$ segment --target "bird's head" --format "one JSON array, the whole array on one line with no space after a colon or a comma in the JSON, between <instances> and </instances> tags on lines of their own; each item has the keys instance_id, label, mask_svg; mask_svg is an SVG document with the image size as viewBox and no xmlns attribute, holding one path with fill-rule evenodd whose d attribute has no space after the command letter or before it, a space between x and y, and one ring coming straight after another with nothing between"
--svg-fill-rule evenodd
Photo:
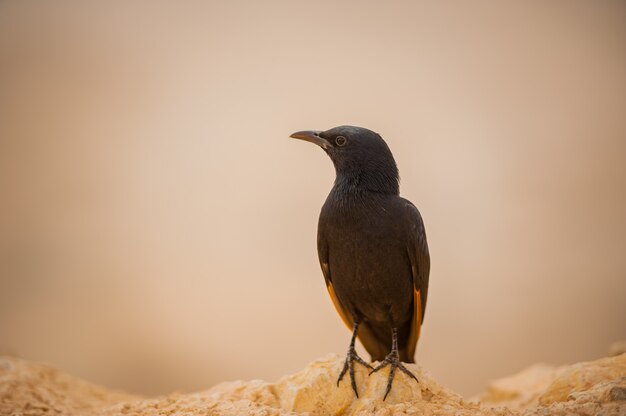
<instances>
[{"instance_id":1,"label":"bird's head","mask_svg":"<svg viewBox=\"0 0 626 416\"><path fill-rule=\"evenodd\" d=\"M398 194L399 184L398 170L391 151L380 135L368 129L352 126L340 126L324 131L301 131L294 133L289 137L310 142L319 146L329 155L335 167L337 176L336 186L359 190L365 190L377 192Z\"/></svg>"}]
</instances>

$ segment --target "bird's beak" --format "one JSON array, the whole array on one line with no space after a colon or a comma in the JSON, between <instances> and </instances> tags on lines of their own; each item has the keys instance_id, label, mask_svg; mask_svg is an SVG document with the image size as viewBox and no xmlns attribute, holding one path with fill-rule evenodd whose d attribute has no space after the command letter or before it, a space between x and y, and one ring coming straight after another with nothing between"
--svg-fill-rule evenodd
<instances>
[{"instance_id":1,"label":"bird's beak","mask_svg":"<svg viewBox=\"0 0 626 416\"><path fill-rule=\"evenodd\" d=\"M319 136L322 131L300 131L290 135L291 139L292 138L303 140L313 143L323 148L323 149L327 149L331 144L325 139Z\"/></svg>"}]
</instances>

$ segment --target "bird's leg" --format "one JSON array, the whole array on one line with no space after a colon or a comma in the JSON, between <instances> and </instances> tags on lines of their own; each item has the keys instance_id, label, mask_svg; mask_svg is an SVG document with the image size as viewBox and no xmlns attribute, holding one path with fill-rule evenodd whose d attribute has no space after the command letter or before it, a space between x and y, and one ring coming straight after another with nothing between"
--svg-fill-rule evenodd
<instances>
[{"instance_id":1,"label":"bird's leg","mask_svg":"<svg viewBox=\"0 0 626 416\"><path fill-rule=\"evenodd\" d=\"M355 346L355 342L357 334L359 323L358 321L354 321L353 332L350 345L348 351L347 355L342 371L341 371L337 381L337 387L348 370L350 376L352 388L357 398L359 397L356 385L355 378L355 372L353 364L355 360L370 369L374 369L356 353Z\"/></svg>"},{"instance_id":2,"label":"bird's leg","mask_svg":"<svg viewBox=\"0 0 626 416\"><path fill-rule=\"evenodd\" d=\"M380 370L388 365L392 366L391 367L386 390L383 400L384 401L388 395L391 390L392 384L395 374L396 370L399 369L417 382L419 382L415 375L409 370L400 362L399 357L397 335L397 328L392 328L392 347L391 351L377 367L373 369L370 373L371 374Z\"/></svg>"}]
</instances>

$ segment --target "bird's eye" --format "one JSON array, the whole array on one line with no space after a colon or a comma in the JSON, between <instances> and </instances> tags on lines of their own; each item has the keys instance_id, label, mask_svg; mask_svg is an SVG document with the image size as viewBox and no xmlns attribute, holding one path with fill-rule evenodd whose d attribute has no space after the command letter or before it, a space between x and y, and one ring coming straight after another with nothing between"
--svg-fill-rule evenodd
<instances>
[{"instance_id":1,"label":"bird's eye","mask_svg":"<svg viewBox=\"0 0 626 416\"><path fill-rule=\"evenodd\" d=\"M347 139L343 136L337 136L335 140L336 145L342 147L340 146L344 146L347 142Z\"/></svg>"}]
</instances>

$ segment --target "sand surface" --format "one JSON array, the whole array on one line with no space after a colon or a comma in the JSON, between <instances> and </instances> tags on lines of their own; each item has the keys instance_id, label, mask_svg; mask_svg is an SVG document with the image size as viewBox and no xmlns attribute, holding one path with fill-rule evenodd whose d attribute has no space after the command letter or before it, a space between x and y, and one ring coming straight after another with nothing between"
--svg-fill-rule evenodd
<instances>
[{"instance_id":1,"label":"sand surface","mask_svg":"<svg viewBox=\"0 0 626 416\"><path fill-rule=\"evenodd\" d=\"M358 365L356 375L360 396L357 400L347 381L336 386L337 375L343 364L343 358L337 355L330 355L314 361L298 373L286 376L275 382L268 382L259 380L224 382L204 391L186 394L181 393L149 398L124 393L94 385L66 374L50 366L10 357L0 357L0 415L225 415L341 414L416 415L626 415L626 353L593 361L558 367L542 364L533 366L515 375L492 382L486 392L476 398L468 400L441 385L423 368L415 364L408 365L419 380L419 384L400 373L396 377L392 391L386 401L382 401L388 370L369 376L365 368Z\"/></svg>"}]
</instances>

